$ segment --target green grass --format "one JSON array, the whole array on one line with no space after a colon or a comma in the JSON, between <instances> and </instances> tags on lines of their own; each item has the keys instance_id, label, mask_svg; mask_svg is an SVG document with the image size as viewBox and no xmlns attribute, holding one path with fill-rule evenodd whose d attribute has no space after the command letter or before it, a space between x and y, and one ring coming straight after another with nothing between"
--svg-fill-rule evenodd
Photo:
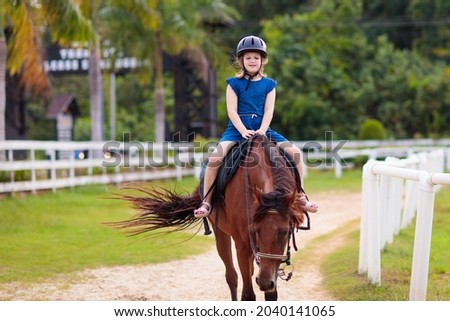
<instances>
[{"instance_id":1,"label":"green grass","mask_svg":"<svg viewBox=\"0 0 450 321\"><path fill-rule=\"evenodd\" d=\"M357 275L359 240L359 231L347 234L346 245L328 256L322 266L322 271L325 275L325 282L331 293L340 300L363 300L367 301L382 300L409 300L409 293L413 247L414 243L415 223L400 232L395 238L393 244L386 247L381 256L381 286L375 286L368 283L367 275ZM427 292L427 300L450 300L450 215L450 188L445 188L436 194L435 210L434 217Z\"/></svg>"},{"instance_id":2,"label":"green grass","mask_svg":"<svg viewBox=\"0 0 450 321\"><path fill-rule=\"evenodd\" d=\"M314 198L313 194L318 193L330 192L330 190L338 190L341 192L361 192L362 173L361 170L358 170L343 170L342 176L340 178L336 178L333 170L317 171L319 170L308 170L307 175L304 181L305 189L307 193L311 197L312 201Z\"/></svg>"},{"instance_id":3,"label":"green grass","mask_svg":"<svg viewBox=\"0 0 450 321\"><path fill-rule=\"evenodd\" d=\"M193 235L176 233L142 239L142 237L126 237L123 232L103 224L105 222L117 221L130 218L135 212L123 201L103 198L112 196L112 192L118 191L116 187L96 186L89 186L70 189L59 190L55 193L47 192L35 195L8 197L0 200L0 283L15 281L34 281L62 273L68 273L101 266L154 263L184 258L190 255L201 253L211 248L214 239L204 237L201 232L187 243L182 243ZM191 190L196 183L195 179L186 179L177 187L183 191ZM170 182L156 184L171 187L176 183Z\"/></svg>"}]
</instances>

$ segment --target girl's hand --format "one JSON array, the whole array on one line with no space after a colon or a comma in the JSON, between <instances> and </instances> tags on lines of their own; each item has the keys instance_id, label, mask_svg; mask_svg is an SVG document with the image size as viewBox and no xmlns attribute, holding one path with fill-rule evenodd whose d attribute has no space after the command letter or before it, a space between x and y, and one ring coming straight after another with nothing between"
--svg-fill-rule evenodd
<instances>
[{"instance_id":1,"label":"girl's hand","mask_svg":"<svg viewBox=\"0 0 450 321\"><path fill-rule=\"evenodd\" d=\"M243 138L249 139L247 138L249 138L255 134L255 131L253 130L249 130L247 129L241 133Z\"/></svg>"},{"instance_id":2,"label":"girl's hand","mask_svg":"<svg viewBox=\"0 0 450 321\"><path fill-rule=\"evenodd\" d=\"M263 129L259 129L255 131L255 134L261 135L265 136L266 135L266 131L262 130Z\"/></svg>"}]
</instances>

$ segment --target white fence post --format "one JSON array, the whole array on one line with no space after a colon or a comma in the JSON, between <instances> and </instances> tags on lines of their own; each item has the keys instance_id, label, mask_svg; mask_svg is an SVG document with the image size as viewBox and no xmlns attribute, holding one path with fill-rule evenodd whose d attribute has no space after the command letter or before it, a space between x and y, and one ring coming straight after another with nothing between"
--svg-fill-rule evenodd
<instances>
[{"instance_id":1,"label":"white fence post","mask_svg":"<svg viewBox=\"0 0 450 321\"><path fill-rule=\"evenodd\" d=\"M380 249L384 249L386 244L392 242L390 239L390 231L391 217L389 217L389 205L391 196L390 193L391 178L387 176L380 176L379 179L379 206L378 204L380 215L380 224L383 223L383 229L380 228Z\"/></svg>"},{"instance_id":2,"label":"white fence post","mask_svg":"<svg viewBox=\"0 0 450 321\"><path fill-rule=\"evenodd\" d=\"M334 166L335 177L338 178L342 177L342 166L340 162L334 158L332 158L332 163Z\"/></svg>"},{"instance_id":3,"label":"white fence post","mask_svg":"<svg viewBox=\"0 0 450 321\"><path fill-rule=\"evenodd\" d=\"M392 236L398 235L401 229L402 209L403 198L404 192L404 179L398 178L392 178L392 182L391 188L395 191L392 195L390 206L390 211L389 215L391 215L393 219L393 225ZM390 243L394 242L393 241L393 236L392 239Z\"/></svg>"},{"instance_id":4,"label":"white fence post","mask_svg":"<svg viewBox=\"0 0 450 321\"><path fill-rule=\"evenodd\" d=\"M52 148L50 151L50 158L52 165L50 172L51 170L52 191L55 192L56 190L56 169L54 165L56 160L56 150Z\"/></svg>"},{"instance_id":5,"label":"white fence post","mask_svg":"<svg viewBox=\"0 0 450 321\"><path fill-rule=\"evenodd\" d=\"M368 194L373 196L369 198L368 207L368 231L367 235L369 240L368 245L368 278L372 284L381 284L381 253L380 242L381 244L380 235L381 237L380 228L380 211L379 202L380 198L379 177L371 172L372 173L369 177Z\"/></svg>"},{"instance_id":6,"label":"white fence post","mask_svg":"<svg viewBox=\"0 0 450 321\"><path fill-rule=\"evenodd\" d=\"M362 178L362 195L361 208L360 231L360 243L359 252L358 273L363 274L367 272L367 251L368 241L367 239L368 201L369 196L367 191L368 191L370 164L372 161L366 163L363 167Z\"/></svg>"},{"instance_id":7,"label":"white fence post","mask_svg":"<svg viewBox=\"0 0 450 321\"><path fill-rule=\"evenodd\" d=\"M308 174L308 168L307 164L303 161L302 160L303 176L303 180L307 178Z\"/></svg>"},{"instance_id":8,"label":"white fence post","mask_svg":"<svg viewBox=\"0 0 450 321\"><path fill-rule=\"evenodd\" d=\"M384 227L382 230L381 243L381 250L388 244L392 243L396 234L400 231L401 215L403 192L403 179L384 175L380 177L380 205L382 209L381 212L381 223ZM386 164L396 167L403 168L405 164L400 159L393 157L387 157L385 160Z\"/></svg>"},{"instance_id":9,"label":"white fence post","mask_svg":"<svg viewBox=\"0 0 450 321\"><path fill-rule=\"evenodd\" d=\"M8 152L8 158L10 163L13 164L14 160L14 154L12 149L9 149ZM11 170L10 173L10 182L13 183L14 183L14 174L15 174L13 170Z\"/></svg>"},{"instance_id":10,"label":"white fence post","mask_svg":"<svg viewBox=\"0 0 450 321\"><path fill-rule=\"evenodd\" d=\"M426 300L426 294L428 278L430 252L431 244L432 226L434 207L435 190L434 186L430 181L430 175L426 172L422 172L420 176L419 201L416 222L416 226L414 244L414 250L413 254L410 293L410 300Z\"/></svg>"},{"instance_id":11,"label":"white fence post","mask_svg":"<svg viewBox=\"0 0 450 321\"><path fill-rule=\"evenodd\" d=\"M36 182L36 169L33 167L31 171L31 179L32 185L31 190L34 195L36 194L36 190L35 186ZM35 151L36 150L32 149L30 151L30 159L33 164L35 161Z\"/></svg>"},{"instance_id":12,"label":"white fence post","mask_svg":"<svg viewBox=\"0 0 450 321\"><path fill-rule=\"evenodd\" d=\"M445 163L446 169L450 171L450 148L447 148L446 151L446 165Z\"/></svg>"},{"instance_id":13,"label":"white fence post","mask_svg":"<svg viewBox=\"0 0 450 321\"><path fill-rule=\"evenodd\" d=\"M363 171L364 186L363 190L365 198L363 201L363 211L361 219L361 229L360 242L361 240L360 253L361 253L358 270L362 273L367 270L368 277L371 283L376 284L380 284L381 280L381 275L380 232L380 221L379 198L379 177L373 173L372 168L377 162L373 160L369 160L364 166Z\"/></svg>"}]
</instances>

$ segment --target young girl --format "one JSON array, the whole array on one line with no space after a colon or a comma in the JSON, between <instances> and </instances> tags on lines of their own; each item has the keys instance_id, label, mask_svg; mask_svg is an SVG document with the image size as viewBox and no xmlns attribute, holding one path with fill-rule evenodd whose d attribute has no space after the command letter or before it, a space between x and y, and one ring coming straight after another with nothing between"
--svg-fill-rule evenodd
<instances>
[{"instance_id":1,"label":"young girl","mask_svg":"<svg viewBox=\"0 0 450 321\"><path fill-rule=\"evenodd\" d=\"M227 79L226 102L228 114L230 121L218 144L210 155L205 171L203 189L204 199L200 207L194 211L195 217L207 217L210 213L211 207L210 203L212 192L208 193L216 177L224 157L234 144L244 138L249 138L256 134L264 135L281 145L284 149L293 159L302 179L303 173L301 154L300 150L289 142L286 138L269 127L273 117L276 94L276 82L264 75L264 66L267 62L267 51L265 42L259 37L251 35L240 40L236 49L236 63L240 69L236 76ZM317 212L318 208L317 204L308 201L306 195L302 193L299 198L303 207L307 212Z\"/></svg>"}]
</instances>

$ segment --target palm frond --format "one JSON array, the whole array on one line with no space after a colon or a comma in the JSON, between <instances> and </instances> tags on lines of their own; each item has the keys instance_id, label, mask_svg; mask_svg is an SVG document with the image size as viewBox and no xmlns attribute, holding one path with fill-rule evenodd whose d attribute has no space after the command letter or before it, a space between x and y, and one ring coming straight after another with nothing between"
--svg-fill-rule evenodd
<instances>
[{"instance_id":1,"label":"palm frond","mask_svg":"<svg viewBox=\"0 0 450 321\"><path fill-rule=\"evenodd\" d=\"M93 40L95 36L95 33L92 21L88 20L82 13L79 6L68 0L64 1L60 1L44 0L42 8L46 15L46 22L52 36L52 40L61 44L69 44L74 41L78 41L83 42Z\"/></svg>"},{"instance_id":2,"label":"palm frond","mask_svg":"<svg viewBox=\"0 0 450 321\"><path fill-rule=\"evenodd\" d=\"M34 14L35 8L30 7L27 2L23 1L18 3L12 12L11 18L12 32L10 40L8 42L8 60L9 72L13 75L21 72L21 84L33 90L38 93L46 93L48 86L48 82L42 59L42 46L40 40L44 29L38 27Z\"/></svg>"}]
</instances>

